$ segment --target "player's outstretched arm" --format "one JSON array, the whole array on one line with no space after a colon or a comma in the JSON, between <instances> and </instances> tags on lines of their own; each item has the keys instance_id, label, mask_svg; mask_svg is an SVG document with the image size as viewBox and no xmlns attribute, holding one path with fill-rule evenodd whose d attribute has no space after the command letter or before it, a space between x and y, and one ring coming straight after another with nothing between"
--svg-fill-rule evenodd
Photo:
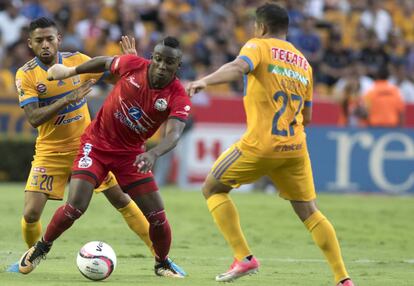
<instances>
[{"instance_id":1,"label":"player's outstretched arm","mask_svg":"<svg viewBox=\"0 0 414 286\"><path fill-rule=\"evenodd\" d=\"M48 80L59 80L68 78L78 74L91 73L100 73L110 69L110 66L113 60L113 57L99 56L100 57L95 57L85 62L78 66L74 67L68 67L61 64L56 64L52 66L52 67L48 69Z\"/></svg>"},{"instance_id":2,"label":"player's outstretched arm","mask_svg":"<svg viewBox=\"0 0 414 286\"><path fill-rule=\"evenodd\" d=\"M189 83L186 88L186 91L188 95L192 96L196 93L205 88L206 86L230 82L241 79L242 75L248 73L250 70L249 64L242 59L236 58L234 61L227 63L222 66L216 71L204 77L199 80Z\"/></svg>"},{"instance_id":3,"label":"player's outstretched arm","mask_svg":"<svg viewBox=\"0 0 414 286\"><path fill-rule=\"evenodd\" d=\"M147 152L141 154L137 156L135 161L133 165L137 167L139 172L148 173L153 168L158 157L170 151L177 145L178 141L182 134L186 124L179 120L171 118L167 121L166 126L165 135L159 143L153 148Z\"/></svg>"},{"instance_id":4,"label":"player's outstretched arm","mask_svg":"<svg viewBox=\"0 0 414 286\"><path fill-rule=\"evenodd\" d=\"M76 102L84 98L91 91L91 87L95 82L95 80L89 80L81 86L70 93L64 97L57 100L52 104L40 108L38 102L30 103L24 106L24 110L27 118L30 124L35 128L48 121L54 117L57 113L63 109L68 105Z\"/></svg>"}]
</instances>

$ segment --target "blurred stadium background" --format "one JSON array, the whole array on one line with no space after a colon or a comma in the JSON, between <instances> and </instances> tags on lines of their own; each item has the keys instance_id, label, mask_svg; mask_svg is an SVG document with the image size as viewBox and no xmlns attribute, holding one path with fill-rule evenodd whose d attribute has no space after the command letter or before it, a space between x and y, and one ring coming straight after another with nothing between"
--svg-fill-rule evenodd
<instances>
[{"instance_id":1,"label":"blurred stadium background","mask_svg":"<svg viewBox=\"0 0 414 286\"><path fill-rule=\"evenodd\" d=\"M289 38L308 58L315 70L314 107L314 120L308 131L309 143L317 188L321 191L346 191L385 192L395 194L414 192L414 0L290 0L276 2L284 4L288 8L291 21ZM154 44L166 34L180 38L184 55L179 77L184 81L192 80L214 70L221 65L235 58L244 42L253 36L254 9L263 1L241 0L90 0L86 1L40 0L2 0L0 4L0 152L2 159L0 163L0 181L25 181L29 169L36 132L26 121L23 111L19 108L14 83L14 75L17 69L33 57L27 46L27 25L30 20L42 16L52 17L58 22L63 38L61 51L81 51L91 56L121 54L118 44L121 35L135 36L139 54L148 58ZM234 84L215 86L194 97L193 124L175 152L163 158L156 171L160 185L177 183L181 187L188 187L201 182L217 156L243 133L244 112L242 105L243 81ZM397 86L404 101L404 119L384 129L368 123L364 109L365 95L373 88L378 71L389 70L389 81ZM89 99L92 114L97 111L110 87L103 85L96 88ZM394 111L386 105L372 111L383 118ZM265 178L253 187L266 190L267 182Z\"/></svg>"}]
</instances>

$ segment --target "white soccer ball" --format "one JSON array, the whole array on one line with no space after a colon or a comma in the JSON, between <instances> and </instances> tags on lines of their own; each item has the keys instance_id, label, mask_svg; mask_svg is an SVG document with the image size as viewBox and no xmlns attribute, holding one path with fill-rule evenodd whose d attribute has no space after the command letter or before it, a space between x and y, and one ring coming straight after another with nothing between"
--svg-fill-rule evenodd
<instances>
[{"instance_id":1,"label":"white soccer ball","mask_svg":"<svg viewBox=\"0 0 414 286\"><path fill-rule=\"evenodd\" d=\"M109 277L114 270L116 266L116 255L112 247L105 243L100 241L93 241L87 243L82 247L78 253L76 263L77 261L77 266L82 275L89 279L96 281L105 279Z\"/></svg>"}]
</instances>

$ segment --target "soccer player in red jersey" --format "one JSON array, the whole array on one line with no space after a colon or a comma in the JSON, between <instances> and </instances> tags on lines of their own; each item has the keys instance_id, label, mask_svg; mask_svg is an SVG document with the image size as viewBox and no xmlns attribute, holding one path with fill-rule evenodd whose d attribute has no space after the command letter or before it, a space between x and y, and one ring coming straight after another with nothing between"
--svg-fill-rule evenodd
<instances>
[{"instance_id":1,"label":"soccer player in red jersey","mask_svg":"<svg viewBox=\"0 0 414 286\"><path fill-rule=\"evenodd\" d=\"M48 72L49 80L60 80L80 74L103 72L108 70L119 79L98 114L81 137L81 146L73 166L69 194L66 204L57 209L42 239L39 241L22 256L20 266L27 273L31 272L48 253L54 241L66 230L85 212L92 197L93 189L101 183L109 171L115 175L121 188L135 201L146 217L150 225L150 236L156 256L155 275L182 278L184 273L172 263L168 257L171 241L171 230L165 213L164 206L151 170L157 158L175 147L181 135L191 108L191 102L179 80L175 76L181 62L182 53L179 48L179 42L174 38L168 37L155 46L151 61L132 55L127 55L116 57L96 57L76 67L68 67L57 64L50 68ZM145 150L145 141L166 121L166 135L157 146L148 151Z\"/></svg>"}]
</instances>

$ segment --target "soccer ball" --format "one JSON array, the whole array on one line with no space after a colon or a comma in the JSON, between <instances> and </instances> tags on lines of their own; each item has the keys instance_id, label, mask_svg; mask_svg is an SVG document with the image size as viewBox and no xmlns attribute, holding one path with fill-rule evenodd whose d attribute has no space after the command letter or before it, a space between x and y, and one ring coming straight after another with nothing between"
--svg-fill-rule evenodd
<instances>
[{"instance_id":1,"label":"soccer ball","mask_svg":"<svg viewBox=\"0 0 414 286\"><path fill-rule=\"evenodd\" d=\"M101 280L108 278L116 267L116 255L113 249L107 244L103 242L99 241L93 241L87 243L82 247L78 253L76 263L77 261L77 266L82 275L89 279L96 281Z\"/></svg>"}]
</instances>

